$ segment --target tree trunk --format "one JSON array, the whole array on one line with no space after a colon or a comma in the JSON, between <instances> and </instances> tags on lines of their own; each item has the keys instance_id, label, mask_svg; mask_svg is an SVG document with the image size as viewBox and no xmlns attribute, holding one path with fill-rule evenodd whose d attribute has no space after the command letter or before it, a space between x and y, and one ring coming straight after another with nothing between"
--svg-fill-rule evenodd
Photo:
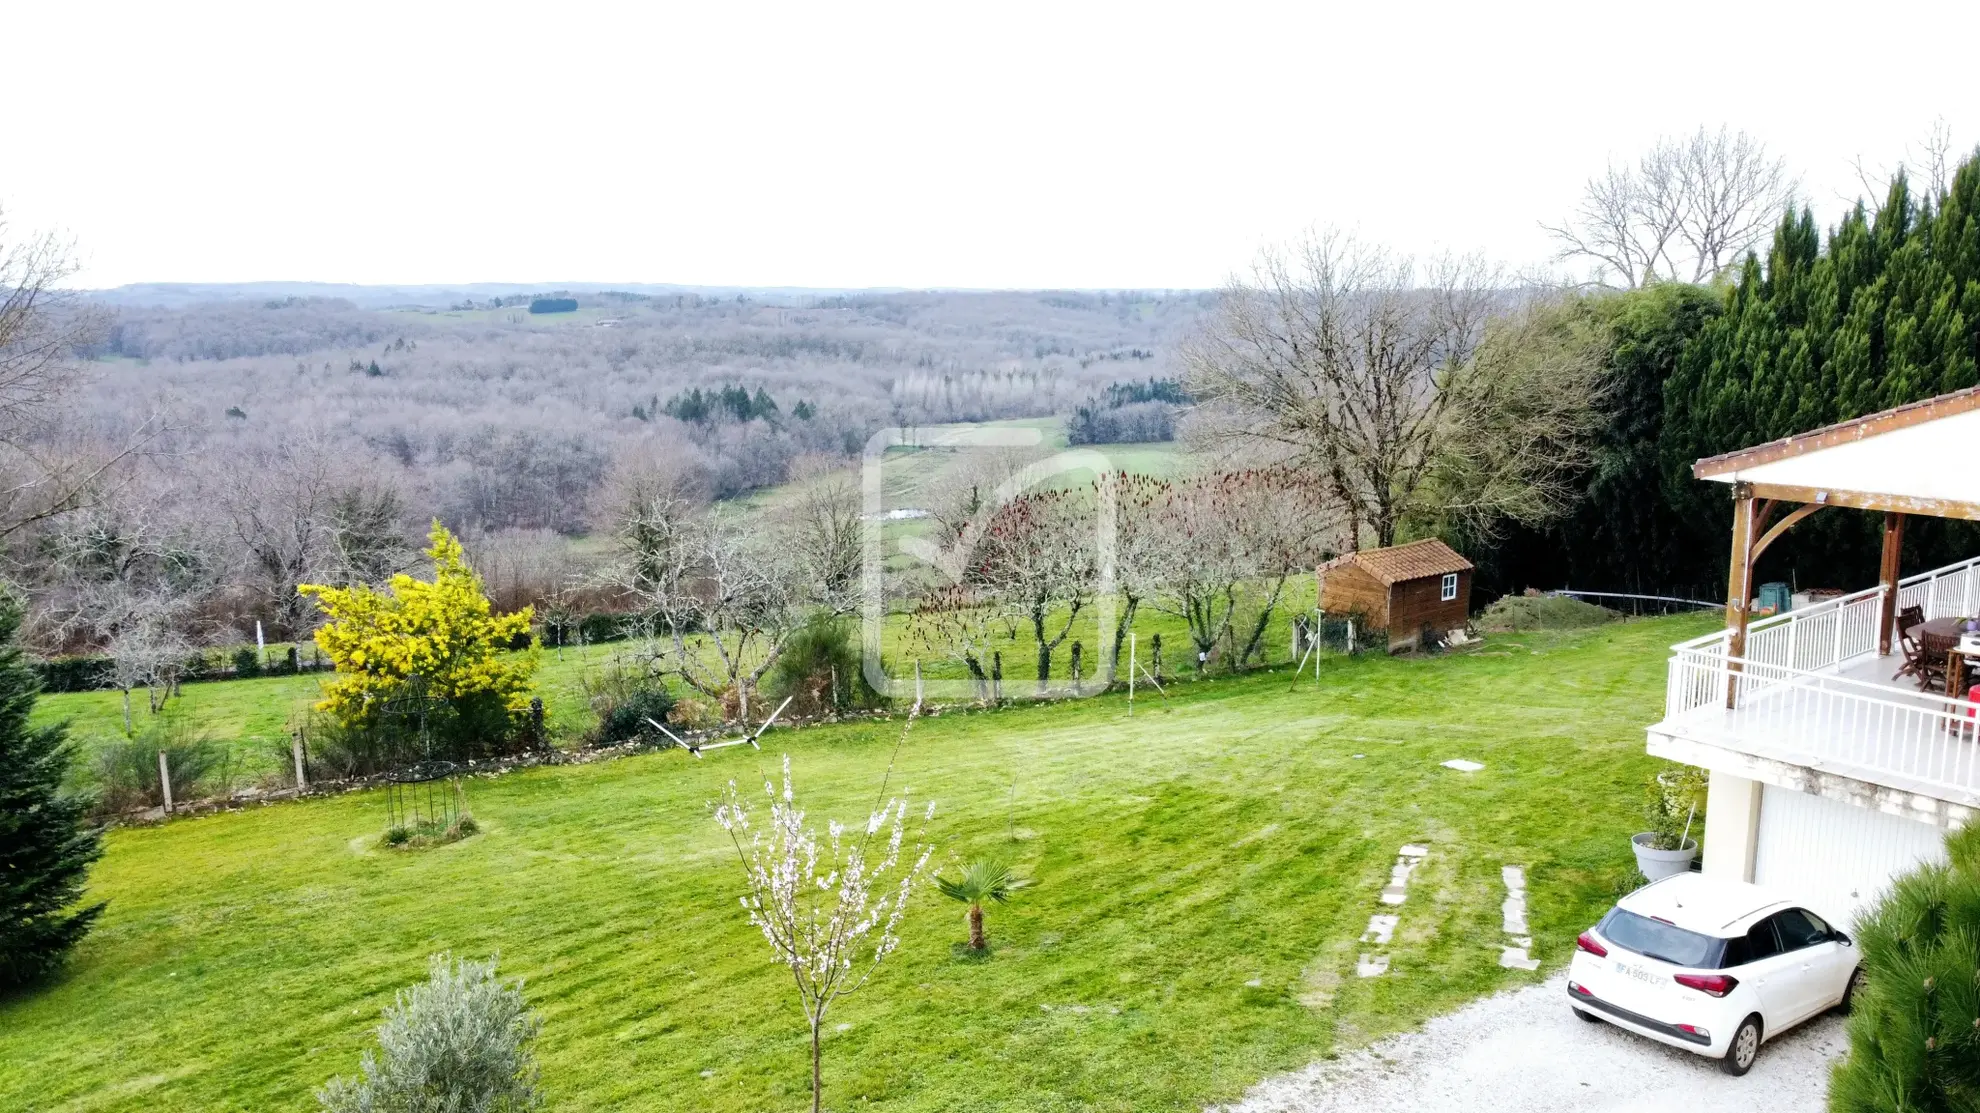
<instances>
[{"instance_id":1,"label":"tree trunk","mask_svg":"<svg viewBox=\"0 0 1980 1113\"><path fill-rule=\"evenodd\" d=\"M130 735L133 730L131 712L130 688L123 688L122 693L122 706L124 726L126 734Z\"/></svg>"},{"instance_id":2,"label":"tree trunk","mask_svg":"<svg viewBox=\"0 0 1980 1113\"><path fill-rule=\"evenodd\" d=\"M820 1031L823 1017L814 1017L811 1026L812 1077L811 1081L813 1113L822 1113L822 1081Z\"/></svg>"},{"instance_id":3,"label":"tree trunk","mask_svg":"<svg viewBox=\"0 0 1980 1113\"><path fill-rule=\"evenodd\" d=\"M1050 671L1051 645L1046 639L1045 628L1045 613L1042 605L1034 604L1031 615L1037 647L1036 695L1043 697L1047 694Z\"/></svg>"},{"instance_id":4,"label":"tree trunk","mask_svg":"<svg viewBox=\"0 0 1980 1113\"><path fill-rule=\"evenodd\" d=\"M1117 681L1124 646L1128 641L1140 599L1130 595L1125 597L1123 606L1116 623L1116 634L1110 655L1104 682L1105 687L1112 688Z\"/></svg>"},{"instance_id":5,"label":"tree trunk","mask_svg":"<svg viewBox=\"0 0 1980 1113\"><path fill-rule=\"evenodd\" d=\"M1255 624L1239 657L1239 664L1247 663L1254 654L1259 652L1270 621L1288 578L1289 573L1281 573L1261 611ZM1293 656L1297 659L1299 648L1295 646Z\"/></svg>"},{"instance_id":6,"label":"tree trunk","mask_svg":"<svg viewBox=\"0 0 1980 1113\"><path fill-rule=\"evenodd\" d=\"M972 903L968 911L968 921L970 936L969 945L971 949L979 952L985 950L987 946L987 942L984 931L984 920L981 905Z\"/></svg>"}]
</instances>

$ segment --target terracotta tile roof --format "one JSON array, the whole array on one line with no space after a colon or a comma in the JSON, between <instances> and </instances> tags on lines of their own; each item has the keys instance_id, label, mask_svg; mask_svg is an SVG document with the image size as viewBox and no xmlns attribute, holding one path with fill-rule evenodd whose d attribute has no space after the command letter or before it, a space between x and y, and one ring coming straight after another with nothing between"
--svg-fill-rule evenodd
<instances>
[{"instance_id":1,"label":"terracotta tile roof","mask_svg":"<svg viewBox=\"0 0 1980 1113\"><path fill-rule=\"evenodd\" d=\"M1385 585L1457 572L1473 570L1474 565L1438 538L1429 538L1394 547L1360 551L1343 555L1321 565L1322 571L1352 563L1357 564Z\"/></svg>"}]
</instances>

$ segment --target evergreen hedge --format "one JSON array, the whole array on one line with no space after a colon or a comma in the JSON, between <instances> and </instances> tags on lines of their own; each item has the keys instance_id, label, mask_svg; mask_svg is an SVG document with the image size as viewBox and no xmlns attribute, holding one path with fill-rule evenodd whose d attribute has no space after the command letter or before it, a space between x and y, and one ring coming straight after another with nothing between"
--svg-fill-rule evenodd
<instances>
[{"instance_id":1,"label":"evergreen hedge","mask_svg":"<svg viewBox=\"0 0 1980 1113\"><path fill-rule=\"evenodd\" d=\"M1611 333L1614 398L1574 513L1540 530L1508 529L1502 538L1477 537L1464 547L1479 564L1475 595L1563 586L1716 599L1724 588L1731 515L1729 485L1696 481L1690 472L1694 461L1980 384L1980 156L1960 164L1943 197L1918 196L1901 174L1874 212L1859 203L1823 238L1807 208L1784 215L1764 253L1749 256L1721 290L1674 283L1580 298L1575 310L1591 314ZM1880 516L1844 511L1818 515L1797 526L1771 551L1765 577L1809 587L1856 588L1875 580L1880 545ZM1980 551L1980 525L1914 516L1906 534L1906 572L1952 563Z\"/></svg>"},{"instance_id":2,"label":"evergreen hedge","mask_svg":"<svg viewBox=\"0 0 1980 1113\"><path fill-rule=\"evenodd\" d=\"M1858 204L1822 242L1809 210L1790 214L1779 224L1765 260L1750 256L1726 295L1723 308L1687 346L1664 390L1664 497L1679 517L1730 526L1729 486L1695 481L1690 471L1693 461L1980 384L1980 159L1969 157L1957 170L1944 197L1918 197L1900 174L1874 214ZM1783 550L1803 586L1856 587L1875 578L1881 524L1875 514L1820 514L1782 538ZM1971 525L1919 518L1907 536L1907 570L1951 562L1980 550L1980 531Z\"/></svg>"}]
</instances>

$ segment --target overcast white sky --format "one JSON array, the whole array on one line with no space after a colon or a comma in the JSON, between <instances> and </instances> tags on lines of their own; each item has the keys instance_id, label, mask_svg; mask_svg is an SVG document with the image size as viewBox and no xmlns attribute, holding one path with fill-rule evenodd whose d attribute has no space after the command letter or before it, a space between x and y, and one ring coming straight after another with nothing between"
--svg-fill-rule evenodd
<instances>
[{"instance_id":1,"label":"overcast white sky","mask_svg":"<svg viewBox=\"0 0 1980 1113\"><path fill-rule=\"evenodd\" d=\"M75 238L90 287L141 281L319 280L378 283L590 281L802 286L1197 287L1217 284L1265 244L1328 223L1413 251L1481 249L1515 266L1547 259L1539 221L1557 219L1607 157L1631 157L1660 134L1728 123L1761 136L1796 167L1826 223L1856 189L1852 158L1895 164L1941 115L1962 145L1980 140L1980 96L1956 49L1899 49L1980 41L1980 3L1909 4L1898 27L1869 4L1591 3L1018 4L529 3L109 4L17 2L5 11L8 136L0 149L0 198L16 231L54 228Z\"/></svg>"}]
</instances>

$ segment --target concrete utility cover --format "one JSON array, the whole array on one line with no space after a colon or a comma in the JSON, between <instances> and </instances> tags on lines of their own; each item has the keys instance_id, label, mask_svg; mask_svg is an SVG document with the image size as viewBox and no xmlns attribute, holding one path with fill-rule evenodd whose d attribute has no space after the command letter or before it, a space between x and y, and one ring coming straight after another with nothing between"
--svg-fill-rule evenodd
<instances>
[{"instance_id":1,"label":"concrete utility cover","mask_svg":"<svg viewBox=\"0 0 1980 1113\"><path fill-rule=\"evenodd\" d=\"M1441 763L1442 767L1468 773L1481 770L1485 767L1483 764L1463 759L1453 759Z\"/></svg>"},{"instance_id":2,"label":"concrete utility cover","mask_svg":"<svg viewBox=\"0 0 1980 1113\"><path fill-rule=\"evenodd\" d=\"M1260 1082L1241 1102L1220 1108L1222 1113L1582 1113L1768 1113L1824 1110L1829 1065L1848 1051L1842 1021L1830 1016L1806 1023L1765 1044L1751 1072L1742 1079L1723 1075L1714 1061L1646 1040L1604 1023L1590 1024L1573 1017L1567 1005L1564 977L1486 999L1367 1049Z\"/></svg>"}]
</instances>

